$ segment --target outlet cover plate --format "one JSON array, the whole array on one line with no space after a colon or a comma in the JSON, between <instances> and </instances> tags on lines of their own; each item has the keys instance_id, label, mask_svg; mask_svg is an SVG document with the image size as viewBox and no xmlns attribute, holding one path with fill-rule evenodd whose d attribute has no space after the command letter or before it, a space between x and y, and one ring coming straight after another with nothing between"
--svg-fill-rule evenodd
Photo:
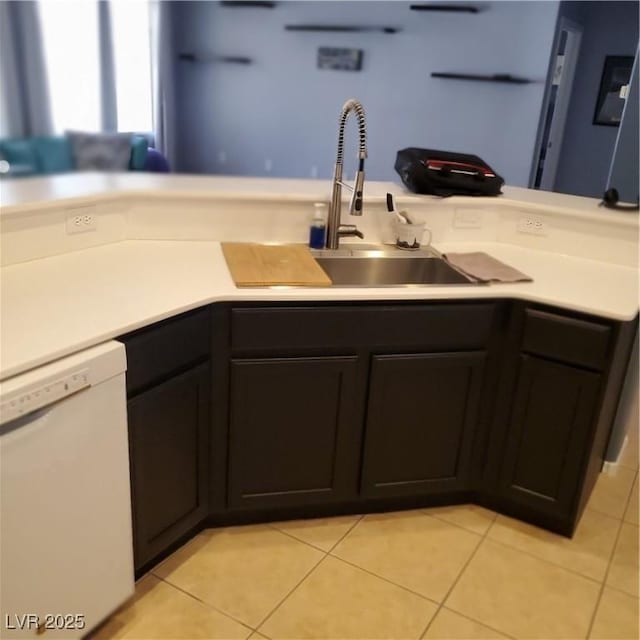
<instances>
[{"instance_id":1,"label":"outlet cover plate","mask_svg":"<svg viewBox=\"0 0 640 640\"><path fill-rule=\"evenodd\" d=\"M517 225L517 231L520 233L541 236L547 236L549 232L548 224L541 218L534 216L524 216L519 218Z\"/></svg>"},{"instance_id":2,"label":"outlet cover plate","mask_svg":"<svg viewBox=\"0 0 640 640\"><path fill-rule=\"evenodd\" d=\"M94 209L89 207L85 208L75 208L67 211L66 220L66 228L67 234L74 234L97 230L97 218Z\"/></svg>"}]
</instances>

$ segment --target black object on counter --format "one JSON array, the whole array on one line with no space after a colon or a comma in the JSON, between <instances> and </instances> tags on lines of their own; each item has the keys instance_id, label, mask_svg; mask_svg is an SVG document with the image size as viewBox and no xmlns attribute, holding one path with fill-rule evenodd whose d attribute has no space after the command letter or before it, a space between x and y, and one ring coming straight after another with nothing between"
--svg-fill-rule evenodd
<instances>
[{"instance_id":1,"label":"black object on counter","mask_svg":"<svg viewBox=\"0 0 640 640\"><path fill-rule=\"evenodd\" d=\"M498 196L505 180L480 158L474 155L417 148L407 148L398 151L394 167L406 187L415 193L445 196L459 195L476 196Z\"/></svg>"}]
</instances>

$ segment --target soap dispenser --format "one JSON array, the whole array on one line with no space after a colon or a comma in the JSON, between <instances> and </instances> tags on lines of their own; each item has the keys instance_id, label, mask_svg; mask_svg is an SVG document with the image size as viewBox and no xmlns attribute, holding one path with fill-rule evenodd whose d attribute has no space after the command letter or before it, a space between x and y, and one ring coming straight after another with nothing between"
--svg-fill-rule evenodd
<instances>
[{"instance_id":1,"label":"soap dispenser","mask_svg":"<svg viewBox=\"0 0 640 640\"><path fill-rule=\"evenodd\" d=\"M310 228L309 243L309 247L313 249L325 249L326 233L327 204L320 202L314 203L314 213Z\"/></svg>"}]
</instances>

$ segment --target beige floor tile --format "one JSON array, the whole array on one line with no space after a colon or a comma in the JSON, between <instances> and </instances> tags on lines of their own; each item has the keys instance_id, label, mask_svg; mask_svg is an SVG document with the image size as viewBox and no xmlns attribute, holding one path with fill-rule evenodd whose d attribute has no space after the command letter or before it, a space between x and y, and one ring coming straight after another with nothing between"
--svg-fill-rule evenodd
<instances>
[{"instance_id":1,"label":"beige floor tile","mask_svg":"<svg viewBox=\"0 0 640 640\"><path fill-rule=\"evenodd\" d=\"M267 526L249 526L205 531L154 570L155 574L222 611L255 628L264 618L315 565L323 557L323 553L311 547Z\"/></svg>"},{"instance_id":2,"label":"beige floor tile","mask_svg":"<svg viewBox=\"0 0 640 640\"><path fill-rule=\"evenodd\" d=\"M272 526L302 541L310 544L325 551L329 551L349 530L358 520L361 516L358 515L354 516L345 516L330 518L322 518L301 520L273 523Z\"/></svg>"},{"instance_id":3,"label":"beige floor tile","mask_svg":"<svg viewBox=\"0 0 640 640\"><path fill-rule=\"evenodd\" d=\"M266 636L256 631L249 637L249 640L256 640L258 639L269 640Z\"/></svg>"},{"instance_id":4,"label":"beige floor tile","mask_svg":"<svg viewBox=\"0 0 640 640\"><path fill-rule=\"evenodd\" d=\"M479 506L470 504L441 507L437 507L423 510L428 514L482 535L487 531L496 517L496 513Z\"/></svg>"},{"instance_id":5,"label":"beige floor tile","mask_svg":"<svg viewBox=\"0 0 640 640\"><path fill-rule=\"evenodd\" d=\"M218 639L247 638L251 632L250 629L152 576L148 575L136 585L136 594L132 600L119 610L94 634L90 636L91 640L126 639L132 640L195 639Z\"/></svg>"},{"instance_id":6,"label":"beige floor tile","mask_svg":"<svg viewBox=\"0 0 640 640\"><path fill-rule=\"evenodd\" d=\"M488 537L536 556L600 581L604 580L606 571L620 525L620 520L588 509L584 512L573 539L557 535L534 526L500 515L488 533Z\"/></svg>"},{"instance_id":7,"label":"beige floor tile","mask_svg":"<svg viewBox=\"0 0 640 640\"><path fill-rule=\"evenodd\" d=\"M639 529L637 525L623 523L607 577L606 584L636 597L640 596L638 584L639 576L639 553L638 549L639 539Z\"/></svg>"},{"instance_id":8,"label":"beige floor tile","mask_svg":"<svg viewBox=\"0 0 640 640\"><path fill-rule=\"evenodd\" d=\"M564 640L585 637L595 608L600 588L598 583L498 543L485 539L464 572L446 601L446 606L500 631L519 638L560 639Z\"/></svg>"},{"instance_id":9,"label":"beige floor tile","mask_svg":"<svg viewBox=\"0 0 640 640\"><path fill-rule=\"evenodd\" d=\"M331 553L391 581L437 601L441 601L460 573L463 567L481 540L479 536L443 521L426 515L420 511L408 511L389 514L366 515Z\"/></svg>"},{"instance_id":10,"label":"beige floor tile","mask_svg":"<svg viewBox=\"0 0 640 640\"><path fill-rule=\"evenodd\" d=\"M639 620L639 603L638 599L613 589L605 587L599 603L592 630L589 637L595 640L636 640L640 637Z\"/></svg>"},{"instance_id":11,"label":"beige floor tile","mask_svg":"<svg viewBox=\"0 0 640 640\"><path fill-rule=\"evenodd\" d=\"M508 637L490 628L445 608L442 608L431 623L426 633L423 637L426 639L441 640L489 640L506 638Z\"/></svg>"},{"instance_id":12,"label":"beige floor tile","mask_svg":"<svg viewBox=\"0 0 640 640\"><path fill-rule=\"evenodd\" d=\"M639 517L639 478L637 475L632 490L627 508L625 512L624 519L625 521L636 525L640 524Z\"/></svg>"},{"instance_id":13,"label":"beige floor tile","mask_svg":"<svg viewBox=\"0 0 640 640\"><path fill-rule=\"evenodd\" d=\"M624 466L615 466L600 473L594 489L589 501L588 506L593 509L614 517L622 519L634 480L636 471Z\"/></svg>"},{"instance_id":14,"label":"beige floor tile","mask_svg":"<svg viewBox=\"0 0 640 640\"><path fill-rule=\"evenodd\" d=\"M402 639L419 638L438 608L435 604L403 589L332 557L328 556L273 614L260 629L271 638L307 638L340 639L363 638L369 639L384 638Z\"/></svg>"}]
</instances>

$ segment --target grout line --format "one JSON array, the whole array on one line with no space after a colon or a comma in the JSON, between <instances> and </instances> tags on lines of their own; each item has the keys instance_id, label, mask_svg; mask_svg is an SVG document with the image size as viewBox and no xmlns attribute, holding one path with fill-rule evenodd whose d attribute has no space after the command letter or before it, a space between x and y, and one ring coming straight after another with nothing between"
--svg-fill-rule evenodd
<instances>
[{"instance_id":1,"label":"grout line","mask_svg":"<svg viewBox=\"0 0 640 640\"><path fill-rule=\"evenodd\" d=\"M596 602L587 631L586 638L589 638L592 632L596 616L599 609L602 597L613 559L621 534L624 522L621 519L620 522L615 542L610 553L609 559ZM625 508L623 512L623 517L627 510L632 493L632 489L630 491L625 504ZM636 471L633 483L638 478L639 472ZM631 489L634 487L632 482Z\"/></svg>"},{"instance_id":2,"label":"grout line","mask_svg":"<svg viewBox=\"0 0 640 640\"><path fill-rule=\"evenodd\" d=\"M314 571L327 557L328 553L325 553L294 586L293 588L288 591L285 595L261 621L257 626L255 630L261 633L263 632L259 630L280 607L293 593Z\"/></svg>"},{"instance_id":3,"label":"grout line","mask_svg":"<svg viewBox=\"0 0 640 640\"><path fill-rule=\"evenodd\" d=\"M200 603L205 605L207 608L211 609L240 624L244 627L250 630L250 634L257 630L246 622L239 619L225 611L198 597L166 579L156 576L161 581L181 592Z\"/></svg>"},{"instance_id":4,"label":"grout line","mask_svg":"<svg viewBox=\"0 0 640 640\"><path fill-rule=\"evenodd\" d=\"M438 601L425 595L413 590L410 588L395 582L386 577L367 569L341 557L331 553L329 554L331 558L344 563L352 567L379 579L387 583L430 602L437 605Z\"/></svg>"},{"instance_id":5,"label":"grout line","mask_svg":"<svg viewBox=\"0 0 640 640\"><path fill-rule=\"evenodd\" d=\"M331 550L341 542L356 526L359 522L363 519L364 515L359 515L354 522L348 529L336 542L329 551L322 550L307 542L301 541L293 536L289 536L310 546L316 550L321 551L324 555L302 578L267 615L257 626L256 631L273 615L288 598L311 574L329 555ZM277 530L286 535L286 533L274 527Z\"/></svg>"},{"instance_id":6,"label":"grout line","mask_svg":"<svg viewBox=\"0 0 640 640\"><path fill-rule=\"evenodd\" d=\"M279 529L276 527L270 527L275 531L284 535L290 538L295 541L309 546L315 550L325 554L327 553L327 550L317 546L292 534L292 533Z\"/></svg>"},{"instance_id":7,"label":"grout line","mask_svg":"<svg viewBox=\"0 0 640 640\"><path fill-rule=\"evenodd\" d=\"M475 623L479 624L496 633L501 635L510 640L516 640L516 637L508 634L498 629L465 614L450 608L443 605L441 609L451 612L468 620Z\"/></svg>"},{"instance_id":8,"label":"grout line","mask_svg":"<svg viewBox=\"0 0 640 640\"><path fill-rule=\"evenodd\" d=\"M429 507L425 508L419 508L418 510L422 512L425 515L429 516L447 524L454 526L468 532L474 533L477 535L484 536L476 530L475 530L446 519L438 515L433 513L429 513ZM489 526L487 527L487 531L490 528L497 518L499 514L496 512L491 511L493 517L489 519L490 521ZM472 506L478 506L471 503L467 503ZM452 505L455 506L468 506L466 505Z\"/></svg>"},{"instance_id":9,"label":"grout line","mask_svg":"<svg viewBox=\"0 0 640 640\"><path fill-rule=\"evenodd\" d=\"M560 564L539 556L508 543L501 540L490 537L487 537L489 541L496 544L521 553L525 555L545 563L554 567L562 569L574 575L588 580L597 584L601 584L605 578L600 579L594 578L579 572L574 569L568 568ZM616 519L619 527L622 523L621 520Z\"/></svg>"},{"instance_id":10,"label":"grout line","mask_svg":"<svg viewBox=\"0 0 640 640\"><path fill-rule=\"evenodd\" d=\"M364 518L365 516L364 514L360 514L355 521L349 528L334 544L327 552L327 554L330 554L356 527Z\"/></svg>"},{"instance_id":11,"label":"grout line","mask_svg":"<svg viewBox=\"0 0 640 640\"><path fill-rule=\"evenodd\" d=\"M477 552L482 544L487 538L488 533L495 523L496 517L481 537L475 548L472 552L443 598L439 604L438 602L438 609L425 628L419 638L422 640L435 619L443 607L449 596L457 584L470 563L477 553Z\"/></svg>"}]
</instances>

